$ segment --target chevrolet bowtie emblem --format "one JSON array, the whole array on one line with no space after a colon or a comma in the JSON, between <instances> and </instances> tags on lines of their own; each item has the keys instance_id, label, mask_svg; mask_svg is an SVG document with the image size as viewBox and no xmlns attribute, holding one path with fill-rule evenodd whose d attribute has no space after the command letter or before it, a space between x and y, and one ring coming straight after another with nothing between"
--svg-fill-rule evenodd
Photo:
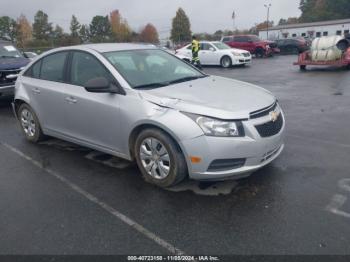
<instances>
[{"instance_id":1,"label":"chevrolet bowtie emblem","mask_svg":"<svg viewBox=\"0 0 350 262\"><path fill-rule=\"evenodd\" d=\"M272 122L276 122L278 119L280 113L275 111L271 111L273 112L270 112L270 119Z\"/></svg>"}]
</instances>

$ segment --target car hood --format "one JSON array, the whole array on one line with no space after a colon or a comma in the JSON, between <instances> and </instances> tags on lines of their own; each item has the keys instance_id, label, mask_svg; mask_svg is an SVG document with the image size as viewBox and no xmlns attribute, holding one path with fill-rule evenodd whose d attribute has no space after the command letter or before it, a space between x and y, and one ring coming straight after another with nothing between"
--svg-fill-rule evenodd
<instances>
[{"instance_id":1,"label":"car hood","mask_svg":"<svg viewBox=\"0 0 350 262\"><path fill-rule=\"evenodd\" d=\"M232 49L228 49L224 51L233 51L241 54L248 53L250 53L248 51L240 49L234 48L230 48Z\"/></svg>"},{"instance_id":2,"label":"car hood","mask_svg":"<svg viewBox=\"0 0 350 262\"><path fill-rule=\"evenodd\" d=\"M23 57L18 57L16 58L0 58L0 70L7 70L18 69L23 67L27 65L30 61L31 60Z\"/></svg>"},{"instance_id":3,"label":"car hood","mask_svg":"<svg viewBox=\"0 0 350 262\"><path fill-rule=\"evenodd\" d=\"M155 89L140 91L141 96L148 101L161 106L175 109L180 111L202 115L210 116L215 118L235 120L242 119L248 119L250 113L272 105L276 101L275 97L268 91L262 88L243 82L216 76L211 76L205 78Z\"/></svg>"}]
</instances>

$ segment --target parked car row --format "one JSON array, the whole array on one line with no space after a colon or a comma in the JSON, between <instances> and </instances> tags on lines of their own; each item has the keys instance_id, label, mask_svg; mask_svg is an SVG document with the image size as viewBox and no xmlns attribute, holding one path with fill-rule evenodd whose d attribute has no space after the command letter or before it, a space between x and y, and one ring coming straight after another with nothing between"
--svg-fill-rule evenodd
<instances>
[{"instance_id":1,"label":"parked car row","mask_svg":"<svg viewBox=\"0 0 350 262\"><path fill-rule=\"evenodd\" d=\"M248 51L252 54L253 54L257 57L260 57L271 56L275 54L280 52L275 42L271 41L265 41L254 35L237 35L233 36L227 36L223 37L221 41L233 48L236 48Z\"/></svg>"},{"instance_id":2,"label":"parked car row","mask_svg":"<svg viewBox=\"0 0 350 262\"><path fill-rule=\"evenodd\" d=\"M203 65L220 65L225 68L231 67L233 65L241 65L243 66L251 63L252 59L250 52L244 50L238 49L234 49L230 47L224 43L220 42L215 42L203 41L200 43L200 47L199 56L200 60ZM191 44L189 44L180 49L176 50L176 56L180 58L185 61L190 62L192 58Z\"/></svg>"}]
</instances>

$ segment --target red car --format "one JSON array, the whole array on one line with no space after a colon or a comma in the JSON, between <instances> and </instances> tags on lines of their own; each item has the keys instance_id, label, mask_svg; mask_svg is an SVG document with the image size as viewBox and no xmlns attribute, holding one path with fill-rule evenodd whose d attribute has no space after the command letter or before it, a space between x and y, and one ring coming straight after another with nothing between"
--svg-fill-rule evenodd
<instances>
[{"instance_id":1,"label":"red car","mask_svg":"<svg viewBox=\"0 0 350 262\"><path fill-rule=\"evenodd\" d=\"M256 57L260 57L271 56L276 53L279 53L280 51L278 48L276 43L272 41L268 41L262 40L258 37L255 35L236 35L234 36L227 36L223 37L221 41L232 47L249 51L251 53L256 55Z\"/></svg>"}]
</instances>

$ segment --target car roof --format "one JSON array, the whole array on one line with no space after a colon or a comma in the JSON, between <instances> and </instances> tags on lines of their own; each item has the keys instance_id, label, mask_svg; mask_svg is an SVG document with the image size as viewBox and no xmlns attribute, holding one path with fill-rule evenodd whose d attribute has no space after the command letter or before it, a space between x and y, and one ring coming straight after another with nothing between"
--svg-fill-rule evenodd
<instances>
[{"instance_id":1,"label":"car roof","mask_svg":"<svg viewBox=\"0 0 350 262\"><path fill-rule=\"evenodd\" d=\"M72 46L55 49L53 50L69 50L73 49L86 50L92 50L96 51L100 53L111 52L117 51L136 50L157 49L157 47L152 44L134 43L101 43L97 44L87 44Z\"/></svg>"}]
</instances>

